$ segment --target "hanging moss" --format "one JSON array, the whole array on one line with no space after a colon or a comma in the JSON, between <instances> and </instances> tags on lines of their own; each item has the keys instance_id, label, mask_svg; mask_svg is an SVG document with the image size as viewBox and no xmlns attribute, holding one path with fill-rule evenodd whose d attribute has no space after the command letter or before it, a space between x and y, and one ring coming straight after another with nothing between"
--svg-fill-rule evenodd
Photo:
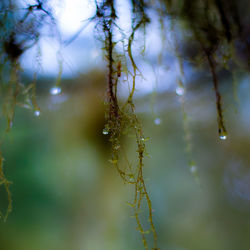
<instances>
[{"instance_id":1,"label":"hanging moss","mask_svg":"<svg viewBox=\"0 0 250 250\"><path fill-rule=\"evenodd\" d=\"M153 10L158 14L162 35L162 51L166 43L165 34L183 31L190 34L191 39L183 39L181 46L177 46L179 41L175 38L175 49L174 53L179 62L180 74L177 85L179 91L185 90L182 80L186 77L183 68L183 61L187 60L197 67L203 67L210 72L212 83L210 87L214 89L215 95L214 101L216 106L219 137L226 140L227 133L222 104L222 96L220 89L219 73L222 68L236 73L241 69L249 73L250 59L249 29L248 4L247 0L206 0L202 1L198 0L191 1L187 0L130 0L131 26L130 34L126 37L118 24L118 14L115 0L95 0L96 11L94 16L88 20L95 23L97 38L102 41L104 54L107 64L106 123L103 133L108 137L112 148L110 161L124 182L134 186L134 199L129 203L132 208L145 249L150 248L146 234L150 233L153 239L153 249L157 250L157 234L153 220L151 200L144 181L144 161L147 139L144 135L142 125L136 113L136 108L134 104L134 95L138 77L142 76L133 53L136 35L140 32L144 35L143 39L144 45L141 53L146 51L145 42L147 38L147 26L150 22L149 10ZM13 16L16 8L11 0L7 0L0 2L1 12L0 20L1 36L0 52L1 56L0 74L1 80L1 93L3 101L2 108L7 125L2 137L12 128L16 105L32 109L37 116L41 113L36 100L36 86L37 72L34 72L33 82L27 86L20 83L20 74L21 70L20 59L24 52L37 44L40 36L40 29L43 25L43 19L48 18L52 24L56 23L45 1L37 0L35 4L26 6L23 14L18 14L16 20ZM180 95L183 117L183 124L189 159L190 171L198 174L194 170L195 165L192 156L192 146L185 108L185 101L184 96ZM133 135L135 139L137 163L133 166L124 154L121 136ZM4 186L8 195L9 203L7 215L11 209L11 197L9 187L10 183L5 177L3 170L3 159L1 155L0 160L0 185ZM121 100L117 97L122 75L130 84L131 88L126 100ZM149 225L144 226L140 218L142 203L147 204ZM61 91L59 86L62 72L62 61L59 57L59 75L54 89L57 93ZM123 44L123 53L117 50L117 43ZM40 69L40 50L38 46L37 63ZM167 66L161 54L158 61L163 65ZM127 166L121 164L121 157L126 158ZM169 31L165 23L171 21L172 27ZM195 41L195 46L189 45L190 40ZM116 34L120 34L121 39L117 41ZM181 53L187 49L193 53ZM239 54L245 54L244 58ZM71 41L77 37L79 32Z\"/></svg>"},{"instance_id":2,"label":"hanging moss","mask_svg":"<svg viewBox=\"0 0 250 250\"><path fill-rule=\"evenodd\" d=\"M91 19L97 21L96 29L100 32L101 27L103 36L99 36L103 39L105 55L108 65L107 80L108 84L107 91L107 115L106 113L107 122L103 132L108 136L111 143L112 151L112 156L110 161L118 172L125 183L134 185L134 200L130 205L133 209L135 218L137 223L138 230L141 234L143 243L145 248L149 248L145 235L145 233L152 232L154 240L154 249L157 249L157 236L155 227L153 221L151 201L146 188L143 175L145 146L145 140L140 122L135 112L135 107L133 103L133 98L135 90L137 73L139 71L134 59L132 52L132 48L135 34L140 28L144 27L149 20L144 10L145 6L143 1L132 1L133 8L132 31L127 43L127 51L124 51L124 56L129 58L132 68L132 88L125 103L120 104L117 98L117 86L119 83L123 68L122 61L115 57L115 48L117 41L114 41L114 32L120 32L120 29L116 23L117 16L115 6L113 0L107 0L100 3L96 3L96 16ZM128 133L129 135L134 134L137 146L137 152L138 162L136 166L132 166L128 161L128 166L121 168L120 163L120 154L123 147L121 144L121 136ZM150 230L146 230L142 225L139 213L140 213L142 201L145 198L148 209L148 215L150 226Z\"/></svg>"},{"instance_id":3,"label":"hanging moss","mask_svg":"<svg viewBox=\"0 0 250 250\"><path fill-rule=\"evenodd\" d=\"M4 186L7 194L9 203L6 213L2 212L0 214L5 220L12 207L10 187L11 182L6 179L3 169L3 159L1 151L1 145L3 144L5 135L12 129L14 119L16 106L19 106L33 110L34 114L39 117L40 111L36 99L36 81L39 68L41 67L40 58L40 51L38 48L37 58L38 70L34 71L34 76L33 81L29 84L22 84L20 80L20 75L22 71L22 68L20 64L20 58L24 52L38 44L40 34L40 30L42 26L42 21L48 16L54 26L54 20L50 10L46 10L45 1L37 0L37 3L33 5L29 5L24 9L22 8L18 9L18 5L10 0L3 0L0 4L0 36L1 40L0 49L1 60L0 73L0 84L2 104L2 121L4 117L6 123L4 131L1 131L0 146L0 185Z\"/></svg>"}]
</instances>

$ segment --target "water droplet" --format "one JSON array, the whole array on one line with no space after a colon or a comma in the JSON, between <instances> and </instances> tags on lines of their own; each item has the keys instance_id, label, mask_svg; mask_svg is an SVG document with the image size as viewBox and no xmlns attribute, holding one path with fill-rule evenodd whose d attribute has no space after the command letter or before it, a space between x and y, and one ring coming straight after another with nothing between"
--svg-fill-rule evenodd
<instances>
[{"instance_id":1,"label":"water droplet","mask_svg":"<svg viewBox=\"0 0 250 250\"><path fill-rule=\"evenodd\" d=\"M184 87L180 86L179 85L176 89L176 93L178 96L182 96L185 92L185 91Z\"/></svg>"},{"instance_id":2,"label":"water droplet","mask_svg":"<svg viewBox=\"0 0 250 250\"><path fill-rule=\"evenodd\" d=\"M53 87L50 89L50 94L53 95L57 95L61 93L61 88L57 86Z\"/></svg>"},{"instance_id":3,"label":"water droplet","mask_svg":"<svg viewBox=\"0 0 250 250\"><path fill-rule=\"evenodd\" d=\"M227 138L227 131L226 133L225 129L223 129L219 128L219 138L222 140L226 140Z\"/></svg>"},{"instance_id":4,"label":"water droplet","mask_svg":"<svg viewBox=\"0 0 250 250\"><path fill-rule=\"evenodd\" d=\"M102 132L104 135L108 135L109 132L105 129L104 128Z\"/></svg>"},{"instance_id":5,"label":"water droplet","mask_svg":"<svg viewBox=\"0 0 250 250\"><path fill-rule=\"evenodd\" d=\"M29 104L23 103L25 104L20 104L20 106L26 109L31 109L33 107Z\"/></svg>"},{"instance_id":6,"label":"water droplet","mask_svg":"<svg viewBox=\"0 0 250 250\"><path fill-rule=\"evenodd\" d=\"M34 113L34 115L38 117L39 115L40 117L40 111L39 110L35 110Z\"/></svg>"},{"instance_id":7,"label":"water droplet","mask_svg":"<svg viewBox=\"0 0 250 250\"><path fill-rule=\"evenodd\" d=\"M145 141L145 137L144 139L142 136L141 141Z\"/></svg>"},{"instance_id":8,"label":"water droplet","mask_svg":"<svg viewBox=\"0 0 250 250\"><path fill-rule=\"evenodd\" d=\"M156 126L157 125L160 125L161 123L161 119L159 118L155 118L154 122Z\"/></svg>"},{"instance_id":9,"label":"water droplet","mask_svg":"<svg viewBox=\"0 0 250 250\"><path fill-rule=\"evenodd\" d=\"M226 140L227 136L225 135L220 135L220 139L222 140Z\"/></svg>"},{"instance_id":10,"label":"water droplet","mask_svg":"<svg viewBox=\"0 0 250 250\"><path fill-rule=\"evenodd\" d=\"M190 172L193 173L197 172L197 167L195 165L191 165L190 168Z\"/></svg>"}]
</instances>

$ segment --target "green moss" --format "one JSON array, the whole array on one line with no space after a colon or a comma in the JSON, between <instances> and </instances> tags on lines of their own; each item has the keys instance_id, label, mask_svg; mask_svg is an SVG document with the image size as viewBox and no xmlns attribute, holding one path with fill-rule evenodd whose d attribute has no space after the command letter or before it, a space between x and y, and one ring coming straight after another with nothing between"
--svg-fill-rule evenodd
<instances>
[{"instance_id":1,"label":"green moss","mask_svg":"<svg viewBox=\"0 0 250 250\"><path fill-rule=\"evenodd\" d=\"M248 72L250 63L250 54L249 37L244 30L247 26L239 14L244 9L235 1L213 0L199 1L179 0L175 1L169 0L146 1L142 0L131 0L131 33L126 37L117 22L116 0L95 0L96 14L88 20L96 23L96 32L98 37L103 43L103 50L107 64L106 125L103 132L109 139L112 149L110 161L124 182L134 186L134 199L129 204L132 208L137 224L137 228L141 235L144 246L147 250L149 246L146 236L149 232L153 239L153 249L157 249L157 235L152 214L152 204L144 180L144 162L146 143L141 122L137 116L134 100L137 78L141 73L133 55L133 51L136 35L140 30L144 34L142 54L145 52L146 28L150 21L148 10L155 10L159 15L159 19L162 35L162 49L163 51L167 42L165 38L168 32L173 33L181 31L191 34L189 39L183 40L182 45L187 47L190 40L195 40L195 56L186 59L196 66L210 71L212 86L215 93L215 100L217 113L218 131L221 139L225 139L227 135L222 106L222 96L220 92L218 72L223 68L235 72L240 68L244 68ZM36 87L37 73L41 67L39 46L37 54L37 69L34 73L33 82L23 87L19 80L21 69L19 59L25 51L37 44L40 34L39 29L43 24L36 25L29 17L42 15L48 17L53 25L55 20L46 6L46 1L37 0L36 4L27 6L22 17L18 16L17 21L13 18L14 6L11 0L7 0L0 4L3 11L0 16L1 38L0 51L1 55L0 74L1 79L2 115L6 121L6 127L2 133L1 144L6 133L10 131L13 123L16 105L41 112L36 100ZM181 95L180 100L182 108L184 133L187 154L189 159L190 171L197 177L196 167L192 155L192 145L188 120L185 108L185 98ZM137 163L132 165L125 155L123 142L121 138L132 135L135 139ZM0 154L0 185L3 185L7 193L9 202L6 215L1 215L4 219L11 210L11 196L9 188L10 183L6 178L3 171L3 159ZM125 75L126 81L131 81L131 88L126 101L118 99L118 87L121 82L121 75ZM179 88L184 88L182 81L184 77L183 56L175 36L174 40L176 48L174 53L179 62L180 78L177 84ZM143 201L147 206L147 213L149 224L146 229L142 224L140 217ZM246 62L239 62L237 55L237 50L240 46L245 48L245 52L248 56ZM55 87L60 86L62 71L62 61L59 53L59 72ZM121 55L116 49L117 43L122 43L124 49ZM21 26L27 33L24 39L20 41L22 34L18 31ZM165 24L171 19L172 28L168 31ZM164 59L161 54L158 61L164 65ZM122 38L119 42L115 38L118 32ZM121 164L122 155L125 159L126 165ZM175 24L180 24L180 30L175 27ZM244 0L238 2L244 3Z\"/></svg>"},{"instance_id":2,"label":"green moss","mask_svg":"<svg viewBox=\"0 0 250 250\"><path fill-rule=\"evenodd\" d=\"M45 7L44 1L37 0L37 4L30 5L23 11L24 15L20 15L14 11L19 7L10 0L5 0L0 3L1 14L0 15L0 39L1 37L0 52L1 57L0 65L0 79L1 99L3 100L1 104L2 112L2 120L5 120L5 126L1 132L1 139L0 137L1 146L7 133L11 130L14 121L15 111L17 105L21 107L31 109L37 115L41 114L36 99L36 84L37 74L41 66L41 53L38 45L37 58L37 70L34 70L34 76L33 81L29 84L23 85L20 80L20 75L22 71L20 63L20 58L25 51L37 44L40 34L40 24L35 22L31 16L34 15L41 18L41 15L48 16L54 25L52 14ZM3 169L3 159L0 147L0 185L4 186L7 194L9 203L6 214L2 211L0 215L6 220L7 216L11 210L12 205L10 188L9 190L10 183L6 178ZM57 86L59 83L61 73L61 69L60 71Z\"/></svg>"},{"instance_id":3,"label":"green moss","mask_svg":"<svg viewBox=\"0 0 250 250\"><path fill-rule=\"evenodd\" d=\"M1 154L0 155L0 186L4 186L5 190L7 194L8 201L8 205L5 213L0 211L0 218L3 218L5 222L7 218L9 213L11 212L12 208L12 199L10 190L10 186L11 182L7 180L4 174L3 167L3 162L4 160Z\"/></svg>"},{"instance_id":4,"label":"green moss","mask_svg":"<svg viewBox=\"0 0 250 250\"><path fill-rule=\"evenodd\" d=\"M144 28L146 24L149 20L145 12L145 6L143 1L132 1L133 5L132 30L131 34L127 39L127 50L123 52L125 58L121 60L121 56L116 56L115 50L116 42L114 39L114 33L121 31L116 22L117 17L114 2L113 0L106 0L96 5L96 15L91 19L97 21L96 29L99 31L101 26L102 31L105 55L108 69L107 76L108 80L107 95L107 101L106 124L103 133L107 135L111 143L112 151L111 162L125 183L134 186L134 197L133 202L129 204L133 209L135 219L136 219L138 230L140 232L145 249L149 248L145 234L152 233L154 240L154 249L157 249L157 236L155 227L153 221L151 200L147 191L143 175L145 147L145 140L142 130L142 126L136 114L133 100L136 84L136 78L139 71L134 59L132 52L132 48L135 34L139 29ZM123 146L121 142L121 136L131 135L133 133L137 147L137 166L132 166L127 160L127 166L123 167L120 166L120 156ZM126 57L128 57L132 68L132 88L125 103L121 104L117 98L117 86L120 82L121 74L125 73L123 70L128 65L123 65L122 61L126 61ZM141 203L145 199L148 209L149 231L143 228L139 214L141 210ZM126 79L129 79L128 74Z\"/></svg>"}]
</instances>

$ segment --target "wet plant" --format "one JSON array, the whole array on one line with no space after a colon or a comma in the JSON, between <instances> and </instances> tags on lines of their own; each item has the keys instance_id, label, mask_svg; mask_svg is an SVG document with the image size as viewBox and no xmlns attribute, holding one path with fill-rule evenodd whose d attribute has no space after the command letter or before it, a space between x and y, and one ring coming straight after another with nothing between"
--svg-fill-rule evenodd
<instances>
[{"instance_id":1,"label":"wet plant","mask_svg":"<svg viewBox=\"0 0 250 250\"><path fill-rule=\"evenodd\" d=\"M184 63L188 63L195 68L199 68L209 72L211 84L208 88L213 88L215 108L217 113L217 119L219 138L223 140L227 139L227 131L224 116L224 109L221 88L220 74L224 69L232 74L235 86L237 72L249 73L250 59L249 9L247 0L207 0L203 1L197 0L192 1L186 0L129 0L130 9L126 10L131 16L131 26L129 32L125 31L119 26L118 1L112 0L95 0L95 14L87 20L95 24L95 30L96 38L101 41L103 51L107 66L106 70L107 80L106 103L106 124L102 133L107 136L111 144L111 157L110 161L125 183L134 186L134 196L131 203L127 203L132 207L138 230L140 232L145 249L149 249L152 241L152 249L158 249L156 228L153 220L151 200L144 179L144 159L147 154L146 149L146 142L148 138L144 136L143 127L137 113L134 99L138 77L143 77L134 52L137 42L137 36L142 35L139 43L143 43L141 54L146 53L147 28L150 24L150 18L157 16L162 32L162 52L159 56L159 60L162 65L167 66L164 51L168 42L166 36L174 33L174 42L173 53L178 62L179 74L175 90L181 102L183 119L184 134L189 162L190 170L197 178L197 170L192 155L192 145L188 120L185 108L185 95L189 82L184 84L185 74ZM19 8L17 4L13 4L11 0L5 0L0 3L0 14L1 42L0 46L1 60L0 66L2 119L6 125L1 135L1 139L12 128L16 105L32 109L36 116L41 115L36 99L36 87L37 71L34 72L34 81L30 84L22 84L20 78L21 67L20 58L28 49L37 45L41 34L41 30L46 20L55 25L55 20L46 1L36 0L34 4ZM137 164L132 164L126 155L124 143L122 137L133 136L136 147ZM4 186L8 195L9 205L7 209L7 215L11 209L11 193L9 189L10 182L6 178L3 171L3 159L0 152L0 185ZM60 57L59 77L55 85L50 91L51 95L61 94L60 82L62 71L62 62ZM119 90L124 81L128 83L130 90L126 99L119 98ZM39 45L37 59L37 68L41 68ZM146 210L148 223L144 223L141 216ZM79 32L66 43L68 44L77 38ZM155 119L155 123L159 125L160 121ZM155 16L149 16L153 10ZM236 89L233 96L237 96ZM178 32L182 35L175 36ZM6 218L6 214L1 216Z\"/></svg>"},{"instance_id":2,"label":"wet plant","mask_svg":"<svg viewBox=\"0 0 250 250\"><path fill-rule=\"evenodd\" d=\"M41 36L41 30L47 20L55 26L55 21L46 3L46 1L38 0L32 5L22 6L15 2L7 0L3 0L0 4L0 37L1 41L0 48L0 79L1 101L1 123L6 125L1 127L0 148L0 185L5 187L8 198L8 206L6 212L1 212L0 216L6 220L7 217L12 208L12 204L11 193L9 188L11 183L5 176L3 168L4 159L2 156L1 147L4 141L4 138L11 129L13 125L16 106L18 106L32 110L35 116L40 116L40 111L36 99L36 85L37 75L41 67L41 57L40 48L38 43ZM33 80L30 84L22 83L21 78L22 67L20 63L20 58L26 51L35 46L37 46L37 54Z\"/></svg>"},{"instance_id":3,"label":"wet plant","mask_svg":"<svg viewBox=\"0 0 250 250\"><path fill-rule=\"evenodd\" d=\"M144 246L147 250L148 246L145 236L145 232L141 224L139 217L138 209L140 209L142 198L146 199L149 212L149 219L154 240L154 249L157 249L157 236L152 216L152 207L150 199L146 189L143 177L143 161L145 150L145 143L142 131L142 127L135 112L135 107L133 103L133 99L137 77L140 72L133 55L133 47L135 34L139 30L143 30L144 35L146 32L146 27L150 20L147 14L147 9L155 9L161 18L159 19L162 29L164 29L164 20L171 18L171 22L181 25L190 33L197 43L198 52L195 57L186 59L196 65L203 65L210 71L214 90L216 107L219 138L223 140L227 139L227 132L224 119L222 103L222 97L219 89L218 70L225 68L234 71L238 68L238 63L235 53L237 47L234 42L239 39L248 48L248 42L242 32L242 25L234 1L230 1L227 3L223 1L192 1L181 1L156 1L161 7L159 8L154 6L155 2L147 1L131 1L132 11L132 24L130 36L127 39L127 48L124 52L123 57L128 58L131 66L128 72L132 85L127 101L121 105L117 99L117 84L119 84L120 70L120 60L115 58L115 46L120 41L114 41L114 33L120 31L116 23L117 18L114 1L102 1L96 4L97 9L95 18L101 21L104 37L104 50L106 54L106 59L108 63L108 98L107 123L103 133L108 135L112 145L112 157L111 161L125 182L135 185L135 198L132 204L139 231L141 232ZM197 168L192 157L192 146L184 98L185 89L182 81L185 77L182 54L178 51L177 47L178 41L174 38L176 46L175 53L180 66L180 76L177 85L176 92L180 97L183 116L183 122L187 152L189 160L190 171L198 181ZM137 145L138 160L139 164L136 168L132 168L134 172L131 172L131 165L125 170L121 169L119 165L120 149L121 151L120 139L122 132L129 130L131 134L133 127ZM175 33L174 24L169 32ZM115 60L119 67L115 68ZM249 67L249 58L246 66ZM128 181L128 178L135 181ZM164 58L160 60L164 63Z\"/></svg>"},{"instance_id":4,"label":"wet plant","mask_svg":"<svg viewBox=\"0 0 250 250\"><path fill-rule=\"evenodd\" d=\"M142 131L142 126L136 114L133 99L136 83L136 78L139 71L132 53L132 47L134 40L135 34L139 29L144 28L149 19L146 14L144 1L133 1L133 15L131 33L127 40L116 41L114 37L116 32L122 32L116 22L117 16L115 6L115 1L111 0L106 0L99 3L96 2L96 15L91 19L97 22L96 27L98 34L101 33L100 39L103 40L105 57L108 65L107 80L108 84L107 89L107 100L106 125L102 133L108 136L111 143L112 153L110 161L117 170L119 174L125 183L130 184L134 186L134 198L132 202L128 204L133 208L134 214L137 224L137 228L141 235L144 246L147 250L149 246L146 238L146 234L152 233L154 241L153 246L157 250L157 235L153 220L151 201L146 187L143 174L145 151L145 144L146 140ZM137 145L137 155L138 161L136 166L132 166L127 159L127 166L121 167L120 160L120 156L124 146L121 144L121 135L133 134ZM117 91L121 76L125 72L122 70L126 65L122 65L122 61L126 61L127 56L131 67L131 72L128 68L126 78L132 80L132 86L126 102L120 103L117 97ZM140 216L143 200L146 201L148 211L149 229L145 229L141 221ZM123 54L119 56L115 49L118 42L125 43L127 48L123 51Z\"/></svg>"}]
</instances>

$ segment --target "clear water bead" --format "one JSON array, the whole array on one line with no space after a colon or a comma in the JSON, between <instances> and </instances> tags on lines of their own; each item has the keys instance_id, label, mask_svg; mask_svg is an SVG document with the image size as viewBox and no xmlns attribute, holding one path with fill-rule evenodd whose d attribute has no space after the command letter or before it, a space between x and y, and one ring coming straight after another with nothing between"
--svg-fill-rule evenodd
<instances>
[{"instance_id":1,"label":"clear water bead","mask_svg":"<svg viewBox=\"0 0 250 250\"><path fill-rule=\"evenodd\" d=\"M39 115L40 117L40 111L39 110L35 110L34 113L34 115L38 117Z\"/></svg>"},{"instance_id":2,"label":"clear water bead","mask_svg":"<svg viewBox=\"0 0 250 250\"><path fill-rule=\"evenodd\" d=\"M190 172L192 173L196 173L197 171L197 167L195 165L191 165L193 166L190 166Z\"/></svg>"},{"instance_id":3,"label":"clear water bead","mask_svg":"<svg viewBox=\"0 0 250 250\"><path fill-rule=\"evenodd\" d=\"M156 125L160 125L161 123L161 119L159 118L155 118L154 123Z\"/></svg>"},{"instance_id":4,"label":"clear water bead","mask_svg":"<svg viewBox=\"0 0 250 250\"><path fill-rule=\"evenodd\" d=\"M185 91L184 87L180 86L178 86L175 91L178 96L182 96L185 92Z\"/></svg>"},{"instance_id":5,"label":"clear water bead","mask_svg":"<svg viewBox=\"0 0 250 250\"><path fill-rule=\"evenodd\" d=\"M222 140L226 140L227 136L225 135L220 135L220 139Z\"/></svg>"},{"instance_id":6,"label":"clear water bead","mask_svg":"<svg viewBox=\"0 0 250 250\"><path fill-rule=\"evenodd\" d=\"M53 95L57 95L61 93L61 88L57 86L53 87L50 89L50 94Z\"/></svg>"},{"instance_id":7,"label":"clear water bead","mask_svg":"<svg viewBox=\"0 0 250 250\"><path fill-rule=\"evenodd\" d=\"M104 135L108 135L109 132L105 129L104 128L102 132Z\"/></svg>"}]
</instances>

